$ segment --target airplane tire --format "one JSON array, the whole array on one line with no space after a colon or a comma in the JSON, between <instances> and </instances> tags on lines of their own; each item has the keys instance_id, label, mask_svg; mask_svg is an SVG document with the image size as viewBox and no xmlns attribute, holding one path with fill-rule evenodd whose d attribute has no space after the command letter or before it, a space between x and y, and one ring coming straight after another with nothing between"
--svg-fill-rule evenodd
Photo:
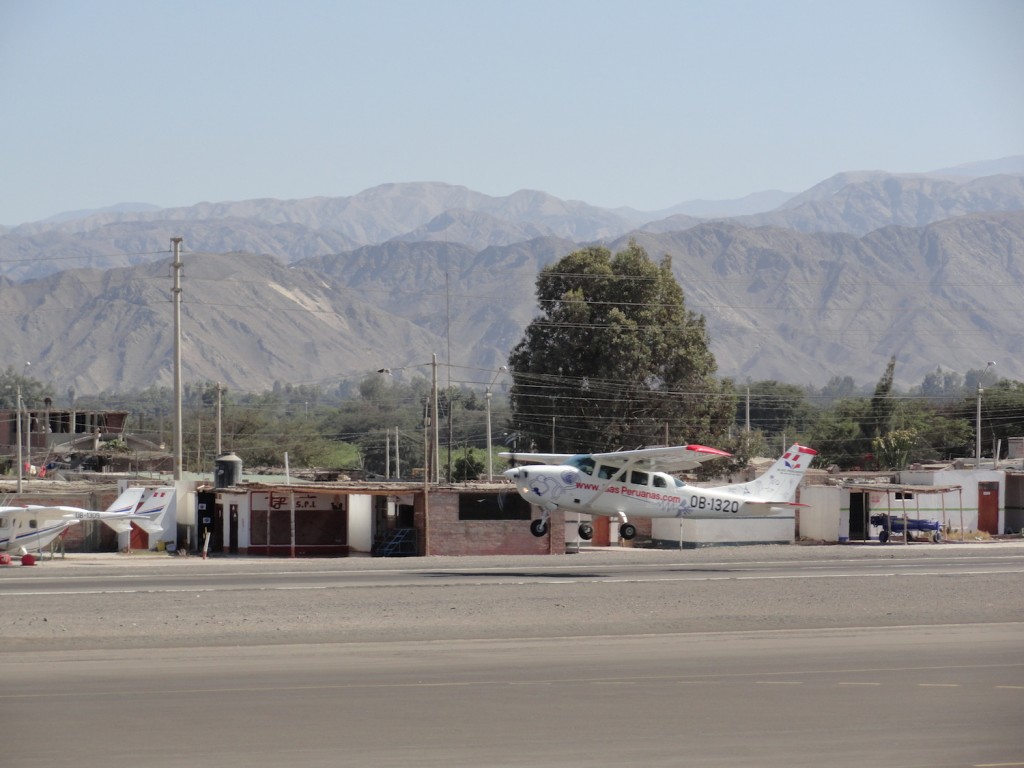
<instances>
[{"instance_id":1,"label":"airplane tire","mask_svg":"<svg viewBox=\"0 0 1024 768\"><path fill-rule=\"evenodd\" d=\"M637 531L635 525L628 523L626 523L620 526L619 531L621 537L626 540L632 540L636 535Z\"/></svg>"},{"instance_id":2,"label":"airplane tire","mask_svg":"<svg viewBox=\"0 0 1024 768\"><path fill-rule=\"evenodd\" d=\"M538 519L531 522L530 529L531 533L536 537L542 537L548 532L548 527L547 522L541 519Z\"/></svg>"},{"instance_id":3,"label":"airplane tire","mask_svg":"<svg viewBox=\"0 0 1024 768\"><path fill-rule=\"evenodd\" d=\"M579 537L584 540L589 541L593 538L594 531L592 525L588 523L581 523L578 528Z\"/></svg>"}]
</instances>

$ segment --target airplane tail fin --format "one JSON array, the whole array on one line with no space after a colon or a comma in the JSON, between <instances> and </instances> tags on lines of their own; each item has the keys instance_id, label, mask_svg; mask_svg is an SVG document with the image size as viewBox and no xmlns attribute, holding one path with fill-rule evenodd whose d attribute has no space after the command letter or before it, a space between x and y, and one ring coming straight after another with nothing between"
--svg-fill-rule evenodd
<instances>
[{"instance_id":1,"label":"airplane tail fin","mask_svg":"<svg viewBox=\"0 0 1024 768\"><path fill-rule=\"evenodd\" d=\"M102 513L96 516L106 525L118 533L129 531L131 527L129 520L130 515L134 513L145 492L145 488L137 487L129 487Z\"/></svg>"},{"instance_id":2,"label":"airplane tail fin","mask_svg":"<svg viewBox=\"0 0 1024 768\"><path fill-rule=\"evenodd\" d=\"M130 488L122 494L100 518L105 524L118 533L130 532L132 522L151 535L163 533L163 519L175 492L173 487L160 487L149 492L147 497L145 488ZM139 507L139 501L145 498Z\"/></svg>"},{"instance_id":3,"label":"airplane tail fin","mask_svg":"<svg viewBox=\"0 0 1024 768\"><path fill-rule=\"evenodd\" d=\"M749 495L763 502L784 505L792 504L795 498L796 491L803 477L817 453L816 450L794 443L766 472L750 482L726 486L723 490Z\"/></svg>"},{"instance_id":4,"label":"airplane tail fin","mask_svg":"<svg viewBox=\"0 0 1024 768\"><path fill-rule=\"evenodd\" d=\"M175 491L174 487L159 487L152 490L135 514L131 515L129 519L151 535L162 533L164 528L163 520L174 499Z\"/></svg>"},{"instance_id":5,"label":"airplane tail fin","mask_svg":"<svg viewBox=\"0 0 1024 768\"><path fill-rule=\"evenodd\" d=\"M118 514L125 515L134 512L146 489L135 487L129 487L107 508L106 514Z\"/></svg>"}]
</instances>

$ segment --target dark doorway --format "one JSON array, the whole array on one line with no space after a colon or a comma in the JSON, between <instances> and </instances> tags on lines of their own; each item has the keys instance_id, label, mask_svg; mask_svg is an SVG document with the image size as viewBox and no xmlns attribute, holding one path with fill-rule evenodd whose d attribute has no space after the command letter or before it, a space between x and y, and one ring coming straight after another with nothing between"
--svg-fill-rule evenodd
<instances>
[{"instance_id":1,"label":"dark doorway","mask_svg":"<svg viewBox=\"0 0 1024 768\"><path fill-rule=\"evenodd\" d=\"M197 550L202 551L208 533L210 537L210 549L212 549L215 536L216 522L214 517L216 504L216 494L211 492L197 492L197 532L198 538L196 544Z\"/></svg>"},{"instance_id":2,"label":"dark doorway","mask_svg":"<svg viewBox=\"0 0 1024 768\"><path fill-rule=\"evenodd\" d=\"M850 499L849 524L849 537L851 541L856 540L867 541L869 529L868 522L869 503L866 493L850 492Z\"/></svg>"},{"instance_id":3,"label":"dark doorway","mask_svg":"<svg viewBox=\"0 0 1024 768\"><path fill-rule=\"evenodd\" d=\"M232 554L238 554L238 524L239 512L237 503L233 503L229 505L229 552Z\"/></svg>"},{"instance_id":4,"label":"dark doorway","mask_svg":"<svg viewBox=\"0 0 1024 768\"><path fill-rule=\"evenodd\" d=\"M213 518L214 524L210 539L209 548L209 552L224 552L224 516L223 505L219 502L214 505L214 511Z\"/></svg>"}]
</instances>

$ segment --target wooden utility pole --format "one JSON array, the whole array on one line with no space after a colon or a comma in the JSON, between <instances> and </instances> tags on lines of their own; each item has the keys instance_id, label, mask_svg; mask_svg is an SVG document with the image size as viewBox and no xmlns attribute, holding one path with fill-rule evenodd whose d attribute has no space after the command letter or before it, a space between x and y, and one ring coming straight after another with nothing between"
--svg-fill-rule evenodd
<instances>
[{"instance_id":1,"label":"wooden utility pole","mask_svg":"<svg viewBox=\"0 0 1024 768\"><path fill-rule=\"evenodd\" d=\"M223 388L219 380L216 385L216 434L215 457L218 458L222 455L222 396Z\"/></svg>"},{"instance_id":2,"label":"wooden utility pole","mask_svg":"<svg viewBox=\"0 0 1024 768\"><path fill-rule=\"evenodd\" d=\"M183 430L182 421L182 385L181 362L181 289L180 275L182 266L180 258L180 249L183 238L174 236L171 240L173 255L172 267L174 271L172 294L174 313L174 389L175 411L174 434L174 460L173 475L175 481L180 481L182 477L182 434Z\"/></svg>"}]
</instances>

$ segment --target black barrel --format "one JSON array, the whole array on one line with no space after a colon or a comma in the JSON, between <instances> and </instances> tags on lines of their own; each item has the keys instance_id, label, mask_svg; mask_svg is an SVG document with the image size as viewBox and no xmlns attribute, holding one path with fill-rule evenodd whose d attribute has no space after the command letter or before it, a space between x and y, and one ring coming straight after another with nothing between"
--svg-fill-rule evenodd
<instances>
[{"instance_id":1,"label":"black barrel","mask_svg":"<svg viewBox=\"0 0 1024 768\"><path fill-rule=\"evenodd\" d=\"M229 453L219 456L215 461L215 488L224 488L236 486L241 480L243 463L241 459L233 453Z\"/></svg>"}]
</instances>

